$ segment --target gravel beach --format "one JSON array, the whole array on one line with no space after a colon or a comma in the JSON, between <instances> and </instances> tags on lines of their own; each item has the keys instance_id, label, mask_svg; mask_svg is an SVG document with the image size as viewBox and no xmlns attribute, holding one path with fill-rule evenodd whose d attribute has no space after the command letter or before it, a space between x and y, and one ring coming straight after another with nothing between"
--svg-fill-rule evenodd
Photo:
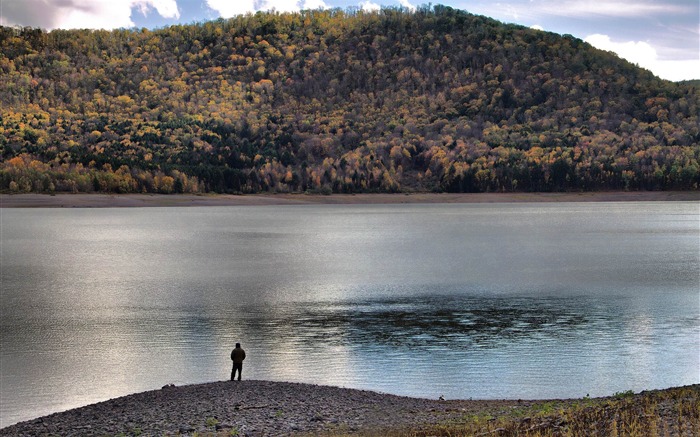
<instances>
[{"instance_id":1,"label":"gravel beach","mask_svg":"<svg viewBox=\"0 0 700 437\"><path fill-rule=\"evenodd\" d=\"M130 395L16 424L0 430L0 436L172 436L235 435L239 436L344 435L367 432L375 436L406 429L406 435L433 435L435 429L442 428L441 436L472 435L452 432L449 427L476 421L487 423L488 435L524 435L533 430L543 430L544 435L608 435L614 430L620 435L698 436L700 431L700 384L638 393L621 393L607 398L529 401L513 400L449 400L410 398L368 391L298 383L245 380L217 382L176 387L167 385L161 389ZM434 429L425 434L415 434L420 429ZM438 428L425 428L438 423ZM503 424L506 428L492 428Z\"/></svg>"},{"instance_id":2,"label":"gravel beach","mask_svg":"<svg viewBox=\"0 0 700 437\"><path fill-rule=\"evenodd\" d=\"M162 389L130 395L16 424L0 430L0 436L29 436L52 435L70 436L137 435L189 435L231 431L240 435L273 436L330 431L351 432L363 429L379 429L387 427L400 427L430 423L464 415L509 408L518 405L519 401L445 401L402 397L367 391L294 383L244 380L218 382L177 387L167 386Z\"/></svg>"}]
</instances>

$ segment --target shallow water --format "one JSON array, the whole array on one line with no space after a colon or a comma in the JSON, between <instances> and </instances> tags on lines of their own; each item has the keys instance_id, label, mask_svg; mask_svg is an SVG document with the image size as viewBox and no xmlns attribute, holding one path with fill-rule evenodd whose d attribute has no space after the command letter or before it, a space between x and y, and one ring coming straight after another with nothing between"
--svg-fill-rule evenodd
<instances>
[{"instance_id":1,"label":"shallow water","mask_svg":"<svg viewBox=\"0 0 700 437\"><path fill-rule=\"evenodd\" d=\"M350 205L113 209L2 209L2 316L0 336L0 418L2 426L41 415L171 383L184 384L226 379L230 371L229 351L238 340L249 354L244 366L245 378L299 381L362 388L418 397L475 398L538 398L594 396L700 382L700 223L698 202L622 203L407 205Z\"/></svg>"}]
</instances>

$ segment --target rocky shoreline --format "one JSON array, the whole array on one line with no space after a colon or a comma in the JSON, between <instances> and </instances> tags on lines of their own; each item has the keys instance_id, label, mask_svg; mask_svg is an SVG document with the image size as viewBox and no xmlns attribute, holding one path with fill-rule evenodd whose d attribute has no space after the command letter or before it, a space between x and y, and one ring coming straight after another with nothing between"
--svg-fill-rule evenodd
<instances>
[{"instance_id":1,"label":"rocky shoreline","mask_svg":"<svg viewBox=\"0 0 700 437\"><path fill-rule=\"evenodd\" d=\"M0 436L32 436L51 435L74 436L135 435L201 435L221 433L227 435L274 436L330 432L353 433L364 429L405 428L454 419L468 415L508 409L524 404L518 401L446 401L403 397L367 391L296 383L244 380L181 386L166 386L161 389L126 396L12 425L0 430Z\"/></svg>"},{"instance_id":2,"label":"rocky shoreline","mask_svg":"<svg viewBox=\"0 0 700 437\"><path fill-rule=\"evenodd\" d=\"M416 435L416 429L433 430L447 427L444 435L471 435L471 433L453 433L449 427L461 423L486 420L488 429L501 435L520 435L522 430L541 428L555 430L570 426L575 435L585 435L592 429L599 430L625 428L630 421L632 427L649 426L658 428L662 435L676 436L695 435L700 431L700 385L643 392L639 394L621 393L608 398L535 401L507 400L447 400L410 398L368 391L298 383L246 380L217 382L177 387L170 385L161 389L134 394L23 422L0 429L0 436L99 436L134 435L159 436L230 435L245 436L344 435L362 433L366 435L382 435L404 430L406 435ZM507 428L496 428L503 422Z\"/></svg>"}]
</instances>

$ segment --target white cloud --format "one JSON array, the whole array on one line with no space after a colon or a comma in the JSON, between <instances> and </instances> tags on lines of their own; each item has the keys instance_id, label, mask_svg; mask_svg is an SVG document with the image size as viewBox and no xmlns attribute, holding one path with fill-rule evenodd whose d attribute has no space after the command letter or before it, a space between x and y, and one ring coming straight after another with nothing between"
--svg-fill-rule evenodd
<instances>
[{"instance_id":1,"label":"white cloud","mask_svg":"<svg viewBox=\"0 0 700 437\"><path fill-rule=\"evenodd\" d=\"M700 59L674 60L660 60L657 53L656 49L646 42L640 41L632 41L620 42L612 41L608 35L594 34L586 37L584 40L599 49L613 52L630 62L637 64L641 67L649 70L661 78L674 81L694 79L700 79Z\"/></svg>"},{"instance_id":2,"label":"white cloud","mask_svg":"<svg viewBox=\"0 0 700 437\"><path fill-rule=\"evenodd\" d=\"M695 60L658 60L653 70L654 74L662 78L673 81L700 79L700 59Z\"/></svg>"},{"instance_id":3,"label":"white cloud","mask_svg":"<svg viewBox=\"0 0 700 437\"><path fill-rule=\"evenodd\" d=\"M416 9L417 8L413 5L407 0L398 0L402 7L404 7L412 11Z\"/></svg>"},{"instance_id":4,"label":"white cloud","mask_svg":"<svg viewBox=\"0 0 700 437\"><path fill-rule=\"evenodd\" d=\"M177 19L180 15L175 0L96 0L90 3L92 9L85 9L78 7L74 7L65 14L58 27L65 28L98 28L109 29L134 26L134 22L131 20L132 8L136 8L145 15L154 9L163 17Z\"/></svg>"},{"instance_id":5,"label":"white cloud","mask_svg":"<svg viewBox=\"0 0 700 437\"><path fill-rule=\"evenodd\" d=\"M228 18L239 15L261 11L275 10L281 12L293 12L305 9L325 9L329 7L324 0L228 0L206 0L208 6L219 13L221 17Z\"/></svg>"},{"instance_id":6,"label":"white cloud","mask_svg":"<svg viewBox=\"0 0 700 437\"><path fill-rule=\"evenodd\" d=\"M306 0L303 5L303 9L327 9L329 6L322 0Z\"/></svg>"},{"instance_id":7,"label":"white cloud","mask_svg":"<svg viewBox=\"0 0 700 437\"><path fill-rule=\"evenodd\" d=\"M623 58L646 68L649 63L654 62L657 58L657 52L651 45L645 42L639 41L616 42L612 41L608 35L594 34L587 37L583 40L600 49L614 52Z\"/></svg>"},{"instance_id":8,"label":"white cloud","mask_svg":"<svg viewBox=\"0 0 700 437\"><path fill-rule=\"evenodd\" d=\"M361 2L359 5L360 9L364 10L365 11L376 11L381 9L381 6L368 0L368 1Z\"/></svg>"},{"instance_id":9,"label":"white cloud","mask_svg":"<svg viewBox=\"0 0 700 437\"><path fill-rule=\"evenodd\" d=\"M530 26L531 29L542 31L545 29L540 25L535 24L535 25Z\"/></svg>"},{"instance_id":10,"label":"white cloud","mask_svg":"<svg viewBox=\"0 0 700 437\"><path fill-rule=\"evenodd\" d=\"M155 8L158 14L165 18L180 19L180 14L176 0L130 0L134 5L138 7L142 14L147 15L150 11L151 7Z\"/></svg>"},{"instance_id":11,"label":"white cloud","mask_svg":"<svg viewBox=\"0 0 700 437\"><path fill-rule=\"evenodd\" d=\"M80 0L23 0L19 1L2 2L3 8L2 23L38 27L47 29L64 28L75 28L110 29L135 26L131 16L134 9L145 15L150 13L154 10L163 17L177 19L181 16L175 0L94 0L90 1Z\"/></svg>"},{"instance_id":12,"label":"white cloud","mask_svg":"<svg viewBox=\"0 0 700 437\"><path fill-rule=\"evenodd\" d=\"M481 14L505 21L514 21L519 23L538 22L547 26L559 19L573 19L579 22L590 22L590 26L595 27L598 23L590 20L608 20L621 19L634 21L644 19L665 23L672 20L675 32L679 17L698 17L697 1L679 0L605 0L601 1L581 0L562 0L558 1L544 0L506 0L502 1L470 0L469 5L470 12Z\"/></svg>"},{"instance_id":13,"label":"white cloud","mask_svg":"<svg viewBox=\"0 0 700 437\"><path fill-rule=\"evenodd\" d=\"M222 17L227 18L237 15L244 14L248 12L255 12L255 7L254 0L238 0L234 1L228 0L207 0L207 5L212 9L218 12Z\"/></svg>"},{"instance_id":14,"label":"white cloud","mask_svg":"<svg viewBox=\"0 0 700 437\"><path fill-rule=\"evenodd\" d=\"M695 10L691 6L687 7L663 1L659 2L642 2L635 0L601 1L593 2L589 0L568 0L570 1L552 2L544 2L537 4L530 4L527 8L533 8L550 15L576 17L596 16L619 17L635 17L685 13L691 13Z\"/></svg>"}]
</instances>

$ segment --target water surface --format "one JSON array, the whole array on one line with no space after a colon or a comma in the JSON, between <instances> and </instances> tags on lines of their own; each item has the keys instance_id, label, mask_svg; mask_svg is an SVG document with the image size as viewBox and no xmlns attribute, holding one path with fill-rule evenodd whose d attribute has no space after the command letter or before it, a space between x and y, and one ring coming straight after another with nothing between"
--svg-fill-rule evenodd
<instances>
[{"instance_id":1,"label":"water surface","mask_svg":"<svg viewBox=\"0 0 700 437\"><path fill-rule=\"evenodd\" d=\"M700 382L700 230L698 202L624 203L397 205L336 205L105 209L0 209L2 224L2 317L0 328L0 418L2 426L64 409L173 383L184 384L226 379L230 372L229 350L239 340L248 353L243 377L348 386L421 397L472 398L539 398L595 396Z\"/></svg>"}]
</instances>

